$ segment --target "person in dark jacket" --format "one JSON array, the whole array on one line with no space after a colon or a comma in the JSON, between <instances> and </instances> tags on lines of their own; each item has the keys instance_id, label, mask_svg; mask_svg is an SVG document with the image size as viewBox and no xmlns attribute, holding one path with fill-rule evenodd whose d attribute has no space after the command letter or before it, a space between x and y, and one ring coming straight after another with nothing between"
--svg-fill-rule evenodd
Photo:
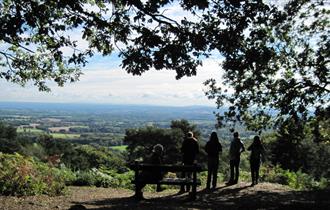
<instances>
[{"instance_id":1,"label":"person in dark jacket","mask_svg":"<svg viewBox=\"0 0 330 210\"><path fill-rule=\"evenodd\" d=\"M196 157L199 152L199 145L197 139L193 136L193 132L189 131L187 134L187 136L184 140L182 144L181 151L183 155L183 164L186 165L191 165L195 163ZM191 173L183 173L183 177L186 177L191 178ZM187 185L186 187L186 191L189 192L190 190L190 185ZM181 186L181 188L180 192L184 192L185 191L184 186Z\"/></svg>"},{"instance_id":2,"label":"person in dark jacket","mask_svg":"<svg viewBox=\"0 0 330 210\"><path fill-rule=\"evenodd\" d=\"M161 144L157 144L153 146L152 154L144 160L145 163L156 164L162 164L163 162L163 155L164 149L162 145ZM162 179L164 175L161 170L154 169L154 170L143 171L141 175L141 178L147 180L151 180L158 181ZM140 184L136 185L137 190L137 194L135 195L136 199L140 200L143 199L143 194L142 190L145 186L147 184ZM157 186L156 191L158 192L162 190L161 186L158 183Z\"/></svg>"},{"instance_id":3,"label":"person in dark jacket","mask_svg":"<svg viewBox=\"0 0 330 210\"><path fill-rule=\"evenodd\" d=\"M241 153L245 151L245 148L243 142L240 140L238 132L234 132L233 136L234 136L233 140L231 141L229 154L230 158L230 178L229 182L227 182L228 185L237 184L238 182L239 175L239 171L240 157Z\"/></svg>"},{"instance_id":4,"label":"person in dark jacket","mask_svg":"<svg viewBox=\"0 0 330 210\"><path fill-rule=\"evenodd\" d=\"M261 160L264 160L265 158L265 150L262 144L259 136L255 136L254 139L253 143L249 146L247 150L251 151L250 158L250 162L251 174L252 182L251 186L258 184L259 174L259 170L261 162Z\"/></svg>"},{"instance_id":5,"label":"person in dark jacket","mask_svg":"<svg viewBox=\"0 0 330 210\"><path fill-rule=\"evenodd\" d=\"M208 172L206 189L210 189L211 180L212 178L212 188L214 189L216 188L217 180L217 176L219 161L219 155L222 151L222 146L220 143L216 132L212 132L209 140L206 144L205 146L205 150L208 155Z\"/></svg>"}]
</instances>

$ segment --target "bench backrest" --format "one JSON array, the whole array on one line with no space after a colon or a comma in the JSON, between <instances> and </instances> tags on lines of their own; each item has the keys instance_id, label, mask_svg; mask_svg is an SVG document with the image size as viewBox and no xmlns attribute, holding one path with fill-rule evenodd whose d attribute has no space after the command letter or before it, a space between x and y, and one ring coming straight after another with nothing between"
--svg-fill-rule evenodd
<instances>
[{"instance_id":1,"label":"bench backrest","mask_svg":"<svg viewBox=\"0 0 330 210\"><path fill-rule=\"evenodd\" d=\"M136 163L130 164L129 163L129 168L131 168L133 170L158 170L170 172L198 172L202 171L202 167L199 165L195 164L191 165L173 164L151 164L135 162Z\"/></svg>"}]
</instances>

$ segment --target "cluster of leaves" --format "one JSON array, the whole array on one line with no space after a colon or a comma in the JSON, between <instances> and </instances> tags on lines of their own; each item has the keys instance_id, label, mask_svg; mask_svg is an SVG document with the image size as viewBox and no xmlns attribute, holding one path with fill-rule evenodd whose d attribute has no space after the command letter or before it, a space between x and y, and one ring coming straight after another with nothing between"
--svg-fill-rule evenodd
<instances>
[{"instance_id":1,"label":"cluster of leaves","mask_svg":"<svg viewBox=\"0 0 330 210\"><path fill-rule=\"evenodd\" d=\"M65 186L66 182L70 182L72 178L71 174L67 173L63 174L61 170L56 168L49 167L47 164L37 161L32 158L28 158L21 155L17 153L13 154L5 154L0 152L0 194L11 195L32 195L41 194L56 195L61 194L65 192Z\"/></svg>"}]
</instances>

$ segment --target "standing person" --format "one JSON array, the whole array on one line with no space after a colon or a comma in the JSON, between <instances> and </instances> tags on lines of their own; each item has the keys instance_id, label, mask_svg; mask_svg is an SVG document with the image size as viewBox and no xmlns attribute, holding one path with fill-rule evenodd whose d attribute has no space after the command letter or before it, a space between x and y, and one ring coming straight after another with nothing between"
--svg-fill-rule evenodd
<instances>
[{"instance_id":1,"label":"standing person","mask_svg":"<svg viewBox=\"0 0 330 210\"><path fill-rule=\"evenodd\" d=\"M254 139L253 143L249 146L247 150L251 151L250 157L250 161L251 173L252 182L251 186L258 184L259 174L259 170L261 162L262 159L263 161L265 157L264 156L265 152L264 148L262 144L259 136L255 136Z\"/></svg>"},{"instance_id":2,"label":"standing person","mask_svg":"<svg viewBox=\"0 0 330 210\"><path fill-rule=\"evenodd\" d=\"M193 136L193 132L189 131L187 134L187 136L184 140L182 144L181 151L183 155L183 164L186 165L190 165L194 164L196 157L199 152L199 145L197 139ZM186 177L191 178L191 173L183 173L183 177ZM180 192L185 192L184 185L182 185L181 188ZM190 185L187 185L186 187L186 191L189 192L190 190Z\"/></svg>"},{"instance_id":3,"label":"standing person","mask_svg":"<svg viewBox=\"0 0 330 210\"><path fill-rule=\"evenodd\" d=\"M220 143L216 132L212 132L209 141L206 143L205 148L206 153L207 151L208 157L208 172L206 189L210 189L211 180L212 178L212 188L214 189L216 188L217 180L217 176L219 161L219 155L222 151L222 146Z\"/></svg>"},{"instance_id":4,"label":"standing person","mask_svg":"<svg viewBox=\"0 0 330 210\"><path fill-rule=\"evenodd\" d=\"M236 184L238 183L239 173L240 155L241 153L245 151L245 148L243 142L240 140L238 132L234 132L233 136L234 136L233 140L231 141L229 154L230 158L230 178L229 182L226 183L230 185L232 184Z\"/></svg>"}]
</instances>

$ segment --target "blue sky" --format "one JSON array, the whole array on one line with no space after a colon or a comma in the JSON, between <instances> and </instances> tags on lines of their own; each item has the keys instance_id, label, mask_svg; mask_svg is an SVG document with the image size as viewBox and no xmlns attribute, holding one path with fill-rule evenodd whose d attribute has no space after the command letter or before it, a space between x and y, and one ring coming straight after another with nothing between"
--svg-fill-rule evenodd
<instances>
[{"instance_id":1,"label":"blue sky","mask_svg":"<svg viewBox=\"0 0 330 210\"><path fill-rule=\"evenodd\" d=\"M216 57L207 59L203 61L203 66L198 69L197 76L191 77L186 77L179 80L175 80L175 72L167 70L159 71L151 70L145 73L141 76L133 76L128 74L123 70L119 66L121 62L116 52L110 56L104 57L97 55L90 59L88 65L82 69L84 74L80 77L80 81L73 83L69 83L62 87L57 87L56 84L48 84L52 91L50 92L40 92L32 84L28 84L24 87L8 82L0 78L0 101L10 101L17 102L21 101L28 102L45 102L68 103L99 103L122 104L139 104L162 105L178 106L199 105L215 106L214 102L207 99L204 93L205 88L203 82L210 78L221 78L221 73L219 64L219 59ZM165 10L166 14L177 20L181 19L189 13L183 12L177 4ZM73 40L78 40L78 45L83 48L88 46L87 42L81 39L81 33L75 31L69 34ZM70 49L64 49L64 53L69 53Z\"/></svg>"}]
</instances>

